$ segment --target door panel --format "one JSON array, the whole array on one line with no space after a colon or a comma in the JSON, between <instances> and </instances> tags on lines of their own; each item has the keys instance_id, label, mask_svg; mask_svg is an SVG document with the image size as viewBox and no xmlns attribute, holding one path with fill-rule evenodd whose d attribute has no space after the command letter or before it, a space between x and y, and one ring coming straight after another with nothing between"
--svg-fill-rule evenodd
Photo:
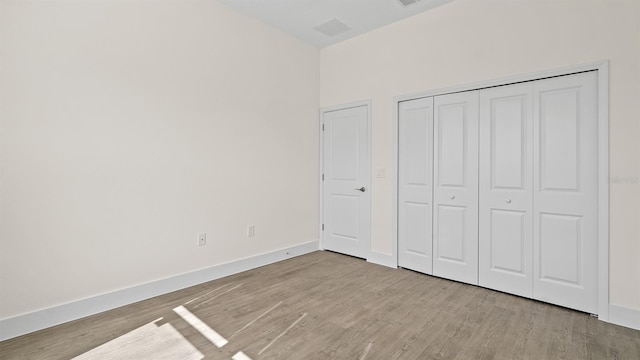
<instances>
[{"instance_id":1,"label":"door panel","mask_svg":"<svg viewBox=\"0 0 640 360\"><path fill-rule=\"evenodd\" d=\"M527 277L531 272L530 266L531 262L525 260L525 253L532 253L526 249L530 244L527 239L525 228L525 222L527 221L526 212L518 211L508 211L491 209L489 225L491 230L489 238L489 270L501 273L521 277ZM480 280L484 280L481 275ZM528 287L530 289L531 282Z\"/></svg>"},{"instance_id":2,"label":"door panel","mask_svg":"<svg viewBox=\"0 0 640 360\"><path fill-rule=\"evenodd\" d=\"M325 249L363 258L367 258L369 250L370 236L370 187L369 122L368 105L363 105L338 110L322 112L322 119L324 127L323 138L323 169L324 173L323 190L323 217L324 227L322 244ZM356 190L365 187L365 192Z\"/></svg>"},{"instance_id":3,"label":"door panel","mask_svg":"<svg viewBox=\"0 0 640 360\"><path fill-rule=\"evenodd\" d=\"M439 108L438 120L438 153L439 159L437 177L439 186L448 186L465 187L465 176L467 157L465 151L468 145L467 142L468 110L465 104L456 104L446 105L442 104Z\"/></svg>"},{"instance_id":4,"label":"door panel","mask_svg":"<svg viewBox=\"0 0 640 360\"><path fill-rule=\"evenodd\" d=\"M486 287L528 297L532 297L532 212L533 208L532 199L533 113L532 103L533 95L533 85L529 83L485 89L480 92L479 193L479 285Z\"/></svg>"},{"instance_id":5,"label":"door panel","mask_svg":"<svg viewBox=\"0 0 640 360\"><path fill-rule=\"evenodd\" d=\"M398 266L430 274L432 273L432 173L433 163L432 159L433 135L433 97L401 102L399 106L398 120L399 132L398 217Z\"/></svg>"},{"instance_id":6,"label":"door panel","mask_svg":"<svg viewBox=\"0 0 640 360\"><path fill-rule=\"evenodd\" d=\"M581 257L580 257L583 240L580 232L582 217L576 216L541 213L539 217L540 243L540 259L545 259L540 264L540 271L539 276L541 280L552 282L556 282L580 286L581 280L581 272L580 270L583 266Z\"/></svg>"},{"instance_id":7,"label":"door panel","mask_svg":"<svg viewBox=\"0 0 640 360\"><path fill-rule=\"evenodd\" d=\"M439 234L437 241L438 253L438 260L456 263L463 266L467 265L465 257L465 246L467 242L465 240L465 216L466 206L438 205L438 211L437 211Z\"/></svg>"},{"instance_id":8,"label":"door panel","mask_svg":"<svg viewBox=\"0 0 640 360\"><path fill-rule=\"evenodd\" d=\"M597 289L598 177L597 82L597 72L589 72L538 81L534 84L534 221L533 231L534 271L533 298L592 313L597 313Z\"/></svg>"},{"instance_id":9,"label":"door panel","mask_svg":"<svg viewBox=\"0 0 640 360\"><path fill-rule=\"evenodd\" d=\"M473 284L478 283L478 126L478 91L459 93L434 97L434 192L433 241L433 275Z\"/></svg>"},{"instance_id":10,"label":"door panel","mask_svg":"<svg viewBox=\"0 0 640 360\"><path fill-rule=\"evenodd\" d=\"M527 139L524 135L531 135L527 126L530 119L526 113L529 99L525 98L521 95L501 97L497 94L483 93L483 100L488 96L494 96L491 100L489 131L490 129L490 138L485 140L490 140L491 151L490 155L491 177L491 186L495 188L523 189L525 168L531 163L526 158L529 152L527 148ZM502 90L517 91L517 89L499 89Z\"/></svg>"},{"instance_id":11,"label":"door panel","mask_svg":"<svg viewBox=\"0 0 640 360\"><path fill-rule=\"evenodd\" d=\"M331 198L331 232L333 236L340 237L354 241L358 241L359 236L359 221L358 217L359 211L359 200L357 195L340 195L334 194Z\"/></svg>"},{"instance_id":12,"label":"door panel","mask_svg":"<svg viewBox=\"0 0 640 360\"><path fill-rule=\"evenodd\" d=\"M406 218L405 219L404 240L406 240L403 249L403 253L412 254L423 257L427 257L431 252L430 245L426 240L431 229L430 229L426 220L431 217L431 210L428 205L429 204L405 202L404 210ZM401 264L399 265L405 267Z\"/></svg>"},{"instance_id":13,"label":"door panel","mask_svg":"<svg viewBox=\"0 0 640 360\"><path fill-rule=\"evenodd\" d=\"M329 142L329 149L332 153L331 160L331 171L329 172L334 180L345 180L358 181L358 155L358 137L360 122L359 116L355 113L345 111L343 114L331 114L336 117L328 119L330 123L325 125L330 133L327 138Z\"/></svg>"},{"instance_id":14,"label":"door panel","mask_svg":"<svg viewBox=\"0 0 640 360\"><path fill-rule=\"evenodd\" d=\"M541 92L538 99L539 103L540 157L540 185L543 191L578 191L580 163L578 159L580 130L578 113L579 109L578 103L579 89L571 87Z\"/></svg>"}]
</instances>

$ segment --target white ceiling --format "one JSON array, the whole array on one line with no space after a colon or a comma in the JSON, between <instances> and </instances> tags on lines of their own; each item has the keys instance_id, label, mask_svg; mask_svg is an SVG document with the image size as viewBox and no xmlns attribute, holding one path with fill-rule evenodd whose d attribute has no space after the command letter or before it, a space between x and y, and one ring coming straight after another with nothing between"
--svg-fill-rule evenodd
<instances>
[{"instance_id":1,"label":"white ceiling","mask_svg":"<svg viewBox=\"0 0 640 360\"><path fill-rule=\"evenodd\" d=\"M420 0L405 7L400 0L217 0L239 11L277 28L317 47L322 47L330 45L386 25L444 4L454 0ZM313 28L335 18L352 29L334 36L328 36ZM407 3L415 0L402 0Z\"/></svg>"}]
</instances>

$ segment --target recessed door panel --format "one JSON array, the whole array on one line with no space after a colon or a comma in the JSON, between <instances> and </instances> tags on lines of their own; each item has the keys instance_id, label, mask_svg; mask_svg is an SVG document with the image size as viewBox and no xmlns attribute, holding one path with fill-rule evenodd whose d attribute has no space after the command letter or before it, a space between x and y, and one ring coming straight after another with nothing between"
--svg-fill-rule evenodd
<instances>
[{"instance_id":1,"label":"recessed door panel","mask_svg":"<svg viewBox=\"0 0 640 360\"><path fill-rule=\"evenodd\" d=\"M431 184L431 169L429 168L431 164L431 139L426 139L431 133L431 106L420 107L408 109L404 105L403 110L404 112L402 122L404 127L402 134L405 141L405 146L403 155L406 155L405 160L405 166L406 184L414 186L426 186Z\"/></svg>"},{"instance_id":2,"label":"recessed door panel","mask_svg":"<svg viewBox=\"0 0 640 360\"><path fill-rule=\"evenodd\" d=\"M523 115L527 110L527 99L521 96L511 96L504 98L491 99L490 147L492 146L491 152L492 188L523 189L524 181L525 166L531 163L525 159L527 139L524 137L527 117Z\"/></svg>"},{"instance_id":3,"label":"recessed door panel","mask_svg":"<svg viewBox=\"0 0 640 360\"><path fill-rule=\"evenodd\" d=\"M482 90L480 94L479 187L479 285L523 296L532 297L532 175L533 111L532 107L533 87L532 83L525 83Z\"/></svg>"},{"instance_id":4,"label":"recessed door panel","mask_svg":"<svg viewBox=\"0 0 640 360\"><path fill-rule=\"evenodd\" d=\"M426 241L428 231L430 231L427 220L432 215L428 204L405 202L405 209L404 209L406 216L404 229L406 244L405 251L414 255L424 257L428 256L431 252Z\"/></svg>"},{"instance_id":5,"label":"recessed door panel","mask_svg":"<svg viewBox=\"0 0 640 360\"><path fill-rule=\"evenodd\" d=\"M369 253L370 233L370 172L369 141L369 105L361 105L322 112L323 132L323 227L322 245L325 249L367 259Z\"/></svg>"},{"instance_id":6,"label":"recessed door panel","mask_svg":"<svg viewBox=\"0 0 640 360\"><path fill-rule=\"evenodd\" d=\"M465 213L466 207L462 206L438 205L438 225L439 233L436 242L437 252L437 260L442 261L453 262L461 264L462 266L466 265L465 260L465 244L469 242L465 235Z\"/></svg>"},{"instance_id":7,"label":"recessed door panel","mask_svg":"<svg viewBox=\"0 0 640 360\"><path fill-rule=\"evenodd\" d=\"M589 72L537 81L534 85L534 230L533 234L534 264L533 296L537 299L591 313L597 313L598 239L598 136L597 105L597 72Z\"/></svg>"},{"instance_id":8,"label":"recessed door panel","mask_svg":"<svg viewBox=\"0 0 640 360\"><path fill-rule=\"evenodd\" d=\"M358 196L350 195L344 195L334 194L331 198L331 219L332 226L330 230L333 236L357 241L359 237L359 220L358 216L359 200Z\"/></svg>"},{"instance_id":9,"label":"recessed door panel","mask_svg":"<svg viewBox=\"0 0 640 360\"><path fill-rule=\"evenodd\" d=\"M332 180L349 180L354 181L358 179L358 141L353 140L358 139L359 127L359 118L349 112L345 112L342 116L336 116L331 119L331 133L329 138L331 143L329 148L331 151L331 170L329 173Z\"/></svg>"},{"instance_id":10,"label":"recessed door panel","mask_svg":"<svg viewBox=\"0 0 640 360\"><path fill-rule=\"evenodd\" d=\"M539 105L540 155L540 179L542 191L578 191L580 176L580 161L579 157L580 135L579 103L580 87L563 87L558 89L550 89L542 91L538 94Z\"/></svg>"},{"instance_id":11,"label":"recessed door panel","mask_svg":"<svg viewBox=\"0 0 640 360\"><path fill-rule=\"evenodd\" d=\"M581 275L580 269L583 267L581 254L581 250L584 246L583 242L581 217L558 214L549 214L541 213L539 221L539 255L540 280L548 282L559 282L568 285L582 286Z\"/></svg>"},{"instance_id":12,"label":"recessed door panel","mask_svg":"<svg viewBox=\"0 0 640 360\"><path fill-rule=\"evenodd\" d=\"M440 96L434 98L434 177L436 181L434 188L434 210L433 261L433 275L473 284L478 284L478 132L478 91L460 93Z\"/></svg>"},{"instance_id":13,"label":"recessed door panel","mask_svg":"<svg viewBox=\"0 0 640 360\"><path fill-rule=\"evenodd\" d=\"M433 97L402 102L399 104L398 123L399 134L398 175L398 266L429 274L432 274L432 222L433 126Z\"/></svg>"},{"instance_id":14,"label":"recessed door panel","mask_svg":"<svg viewBox=\"0 0 640 360\"><path fill-rule=\"evenodd\" d=\"M526 265L530 262L525 262L525 253L531 255L531 251L524 251L529 244L525 230L526 212L498 210L492 209L491 213L489 241L490 241L490 270L496 272L519 277L526 277L530 275L530 271Z\"/></svg>"},{"instance_id":15,"label":"recessed door panel","mask_svg":"<svg viewBox=\"0 0 640 360\"><path fill-rule=\"evenodd\" d=\"M443 104L438 107L438 153L439 159L438 164L439 168L437 177L439 186L465 186L465 172L467 158L465 152L467 145L467 135L468 108L466 103Z\"/></svg>"}]
</instances>

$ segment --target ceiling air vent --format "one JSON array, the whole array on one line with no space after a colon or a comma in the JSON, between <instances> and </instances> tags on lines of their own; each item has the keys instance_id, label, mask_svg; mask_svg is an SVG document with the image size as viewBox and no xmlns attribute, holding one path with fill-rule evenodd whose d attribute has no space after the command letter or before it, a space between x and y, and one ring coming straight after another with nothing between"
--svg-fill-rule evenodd
<instances>
[{"instance_id":1,"label":"ceiling air vent","mask_svg":"<svg viewBox=\"0 0 640 360\"><path fill-rule=\"evenodd\" d=\"M402 5L406 7L416 3L422 0L398 0Z\"/></svg>"},{"instance_id":2,"label":"ceiling air vent","mask_svg":"<svg viewBox=\"0 0 640 360\"><path fill-rule=\"evenodd\" d=\"M328 36L332 37L340 34L345 32L351 28L336 18L333 18L328 21L319 25L314 27L314 29Z\"/></svg>"}]
</instances>

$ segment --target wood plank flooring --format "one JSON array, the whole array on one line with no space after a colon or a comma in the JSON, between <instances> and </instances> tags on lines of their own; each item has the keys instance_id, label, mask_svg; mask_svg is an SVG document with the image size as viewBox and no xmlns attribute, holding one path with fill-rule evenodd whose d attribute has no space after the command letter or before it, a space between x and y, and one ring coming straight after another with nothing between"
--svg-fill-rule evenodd
<instances>
[{"instance_id":1,"label":"wood plank flooring","mask_svg":"<svg viewBox=\"0 0 640 360\"><path fill-rule=\"evenodd\" d=\"M605 323L583 313L498 292L399 269L391 269L330 252L320 251L176 292L40 331L0 343L0 359L70 359L83 355L83 360L101 350L100 359L132 358L121 352L145 346L132 353L150 359L175 358L234 359L238 360L285 359L571 359L640 359L640 331ZM207 332L190 323L173 310L181 306L228 342L220 348L206 337ZM135 340L136 334L145 334L143 339ZM149 336L160 338L150 342ZM182 350L184 355L176 357Z\"/></svg>"}]
</instances>

